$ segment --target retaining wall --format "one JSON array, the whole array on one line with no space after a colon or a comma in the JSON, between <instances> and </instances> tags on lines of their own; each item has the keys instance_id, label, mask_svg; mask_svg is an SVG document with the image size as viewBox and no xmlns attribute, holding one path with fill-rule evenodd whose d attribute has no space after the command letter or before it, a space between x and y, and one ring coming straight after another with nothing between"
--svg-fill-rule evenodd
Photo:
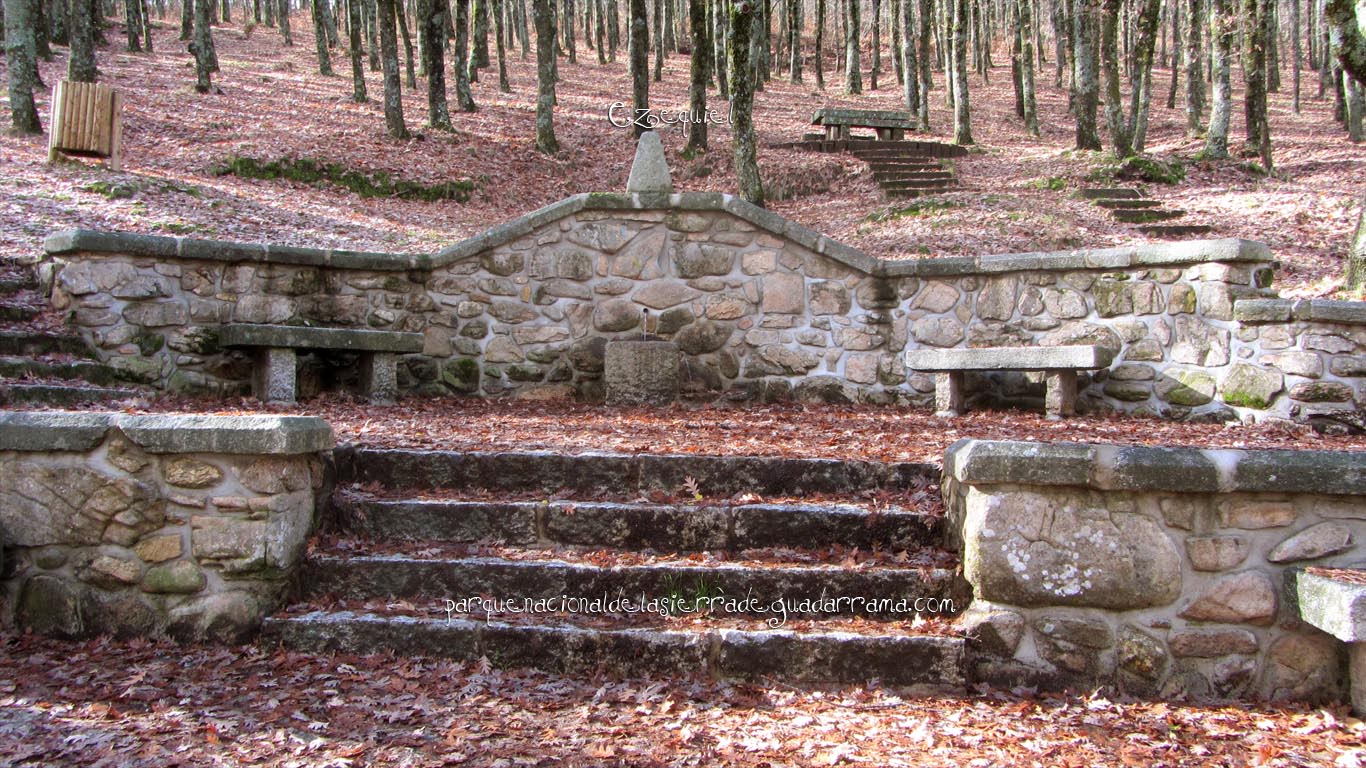
<instances>
[{"instance_id":1,"label":"retaining wall","mask_svg":"<svg viewBox=\"0 0 1366 768\"><path fill-rule=\"evenodd\" d=\"M333 447L330 426L315 417L239 416L145 416L98 413L0 413L0 540L5 552L4 580L0 580L0 621L44 633L73 637L103 633L237 641L253 633L265 615L275 610L315 523L319 503L325 498L323 465L319 453Z\"/></svg>"},{"instance_id":2,"label":"retaining wall","mask_svg":"<svg viewBox=\"0 0 1366 768\"><path fill-rule=\"evenodd\" d=\"M424 333L424 352L404 359L399 382L406 392L601 398L605 342L648 335L675 341L683 351L683 392L694 397L779 398L929 404L934 396L932 375L906 371L900 353L922 347L1098 344L1116 350L1115 364L1083 381L1081 407L1157 413L1174 418L1218 419L1356 410L1366 374L1366 303L1323 302L1305 319L1237 316L1240 299L1268 298L1273 266L1266 246L1241 240L1193 241L1131 248L889 262L873 258L727 194L692 193L668 195L578 195L434 254L404 255L344 252L82 231L61 232L49 238L54 302L107 361L131 377L176 391L245 392L250 363L246 356L218 346L217 327L228 322L364 327ZM968 385L988 399L1043 399L1040 378L1009 374Z\"/></svg>"},{"instance_id":3,"label":"retaining wall","mask_svg":"<svg viewBox=\"0 0 1366 768\"><path fill-rule=\"evenodd\" d=\"M1110 685L1143 697L1192 696L1341 701L1346 687L1346 655L1338 640L1302 622L1296 605L1295 573L1306 565L1360 565L1366 528L1366 462L1359 453L1174 449L964 440L945 454L945 504L975 599L965 620L970 639L968 678L1001 686L1032 685L1054 688Z\"/></svg>"}]
</instances>

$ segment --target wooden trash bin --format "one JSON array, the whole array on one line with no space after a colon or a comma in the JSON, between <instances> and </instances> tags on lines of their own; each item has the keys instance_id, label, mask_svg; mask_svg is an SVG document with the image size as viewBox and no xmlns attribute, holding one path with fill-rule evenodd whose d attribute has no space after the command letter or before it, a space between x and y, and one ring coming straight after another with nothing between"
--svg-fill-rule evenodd
<instances>
[{"instance_id":1,"label":"wooden trash bin","mask_svg":"<svg viewBox=\"0 0 1366 768\"><path fill-rule=\"evenodd\" d=\"M53 108L50 124L48 163L55 162L59 152L108 158L110 169L120 171L121 157L121 117L122 95L109 85L63 80L57 84L53 100Z\"/></svg>"}]
</instances>

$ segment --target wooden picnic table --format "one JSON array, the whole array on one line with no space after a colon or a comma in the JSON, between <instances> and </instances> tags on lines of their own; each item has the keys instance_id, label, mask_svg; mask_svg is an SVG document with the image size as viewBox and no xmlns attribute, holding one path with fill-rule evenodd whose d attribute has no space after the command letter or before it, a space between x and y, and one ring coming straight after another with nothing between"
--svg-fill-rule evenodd
<instances>
[{"instance_id":1,"label":"wooden picnic table","mask_svg":"<svg viewBox=\"0 0 1366 768\"><path fill-rule=\"evenodd\" d=\"M847 140L851 138L850 133L851 128L871 128L875 130L879 140L904 140L905 131L913 128L912 118L910 112L885 110L868 110L833 108L823 108L816 111L811 123L824 127L826 140Z\"/></svg>"}]
</instances>

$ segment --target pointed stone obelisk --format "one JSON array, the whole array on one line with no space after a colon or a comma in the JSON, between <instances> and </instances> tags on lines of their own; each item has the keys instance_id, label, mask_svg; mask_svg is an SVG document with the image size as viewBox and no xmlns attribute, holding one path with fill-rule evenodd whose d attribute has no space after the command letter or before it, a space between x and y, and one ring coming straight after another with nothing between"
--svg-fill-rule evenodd
<instances>
[{"instance_id":1,"label":"pointed stone obelisk","mask_svg":"<svg viewBox=\"0 0 1366 768\"><path fill-rule=\"evenodd\" d=\"M661 139L656 131L651 130L642 134L638 140L634 161L628 178L627 194L656 195L670 195L673 190L670 172L666 159Z\"/></svg>"}]
</instances>

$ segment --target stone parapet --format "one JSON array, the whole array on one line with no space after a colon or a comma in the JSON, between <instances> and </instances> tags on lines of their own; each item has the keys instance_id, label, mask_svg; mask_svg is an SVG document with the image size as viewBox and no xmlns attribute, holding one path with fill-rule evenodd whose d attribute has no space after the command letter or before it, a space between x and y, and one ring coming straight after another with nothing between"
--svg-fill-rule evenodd
<instances>
[{"instance_id":1,"label":"stone parapet","mask_svg":"<svg viewBox=\"0 0 1366 768\"><path fill-rule=\"evenodd\" d=\"M1359 561L1366 524L1366 465L1361 453L1176 449L1076 444L1048 444L967 440L954 444L946 454L944 484L950 535L960 550L975 599L967 620L970 636L969 677L1001 685L1038 685L1055 688L1107 685L1139 696L1339 701L1345 696L1344 651L1332 638L1300 622L1294 578L1306 566L1337 566Z\"/></svg>"},{"instance_id":2,"label":"stone parapet","mask_svg":"<svg viewBox=\"0 0 1366 768\"><path fill-rule=\"evenodd\" d=\"M330 426L316 417L261 416L139 415L108 413L5 412L0 419L0 543L6 550L7 574L0 584L0 618L5 624L73 638L99 633L238 641L255 631L264 616L276 609L315 523L317 504L325 497L323 453L334 446Z\"/></svg>"}]
</instances>

